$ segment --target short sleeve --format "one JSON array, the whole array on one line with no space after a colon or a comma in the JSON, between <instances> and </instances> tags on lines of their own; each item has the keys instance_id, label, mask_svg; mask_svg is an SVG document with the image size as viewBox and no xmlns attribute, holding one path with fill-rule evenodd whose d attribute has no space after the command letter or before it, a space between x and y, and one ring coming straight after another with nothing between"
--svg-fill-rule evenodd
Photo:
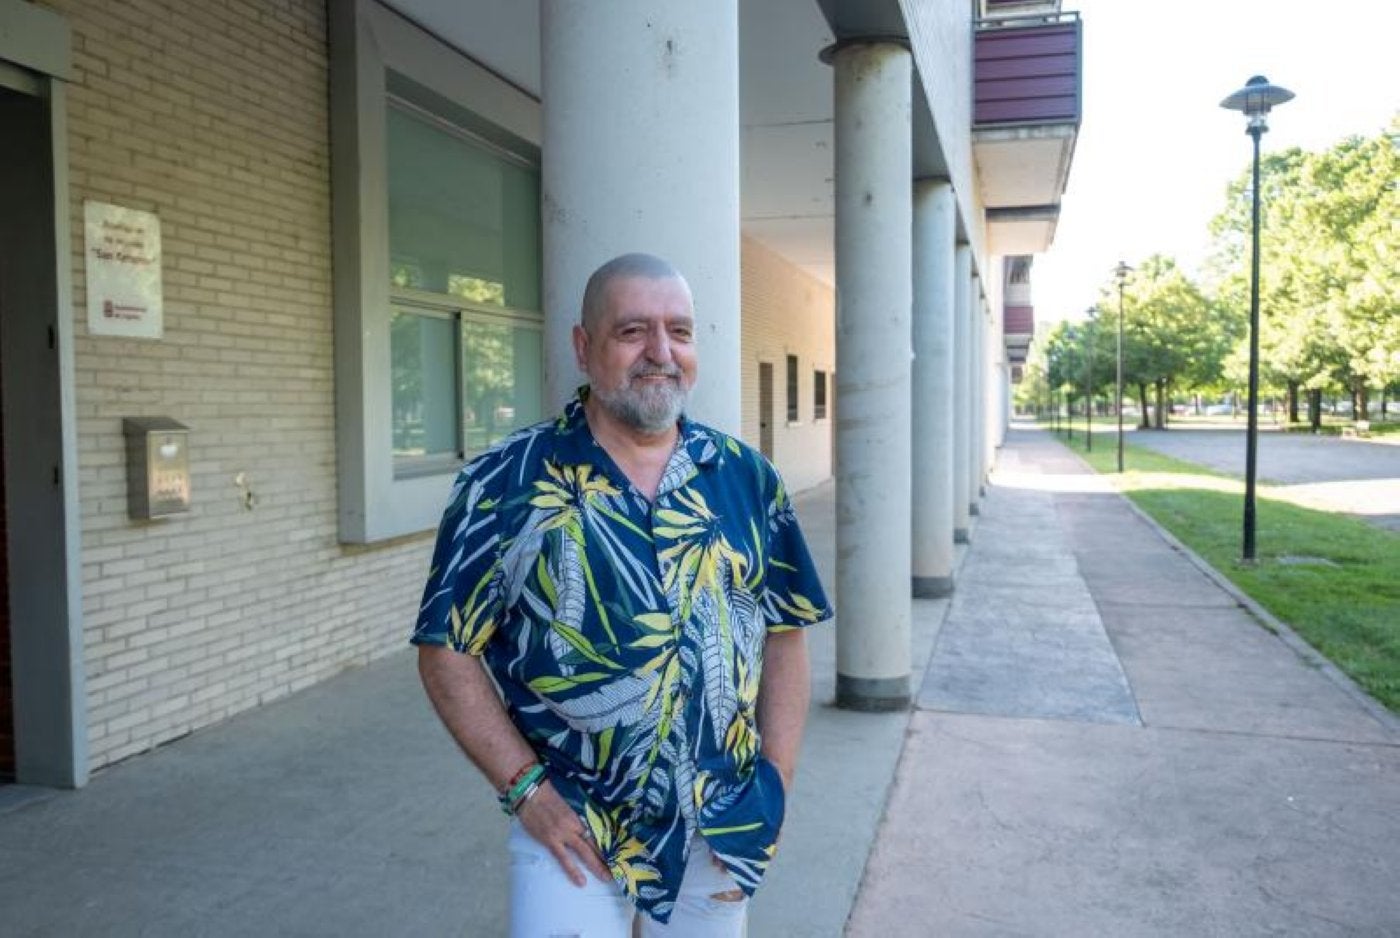
<instances>
[{"instance_id":1,"label":"short sleeve","mask_svg":"<svg viewBox=\"0 0 1400 938\"><path fill-rule=\"evenodd\" d=\"M778 632L807 627L830 619L834 614L826 597L820 578L783 483L776 470L765 463L768 478L764 487L767 504L767 543L765 572L760 605L765 618L767 631Z\"/></svg>"},{"instance_id":2,"label":"short sleeve","mask_svg":"<svg viewBox=\"0 0 1400 938\"><path fill-rule=\"evenodd\" d=\"M488 494L479 465L474 462L460 472L441 522L420 609L411 640L414 645L449 645L459 652L482 655L504 614L497 508L499 502Z\"/></svg>"}]
</instances>

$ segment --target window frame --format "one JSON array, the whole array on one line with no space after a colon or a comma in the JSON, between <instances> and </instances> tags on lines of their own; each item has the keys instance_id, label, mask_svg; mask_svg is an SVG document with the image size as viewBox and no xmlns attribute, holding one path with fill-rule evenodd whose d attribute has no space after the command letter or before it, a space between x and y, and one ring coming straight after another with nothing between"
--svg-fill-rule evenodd
<instances>
[{"instance_id":1,"label":"window frame","mask_svg":"<svg viewBox=\"0 0 1400 938\"><path fill-rule=\"evenodd\" d=\"M453 455L431 454L420 456L394 456L395 480L430 475L455 474L465 460L477 454L469 447L464 402L461 396L464 392L463 357L465 350L463 331L464 322L522 328L540 333L543 340L544 322L543 313L521 308L472 303L451 295L400 287L391 287L390 294L392 308L411 314L452 319L454 327L455 349L454 363L458 396L457 429L458 451Z\"/></svg>"},{"instance_id":2,"label":"window frame","mask_svg":"<svg viewBox=\"0 0 1400 938\"><path fill-rule=\"evenodd\" d=\"M813 369L813 418L814 422L828 419L829 408L828 403L828 372L822 369Z\"/></svg>"},{"instance_id":3,"label":"window frame","mask_svg":"<svg viewBox=\"0 0 1400 938\"><path fill-rule=\"evenodd\" d=\"M435 529L458 463L431 467L420 473L397 475L393 451L390 323L398 289L391 287L388 236L387 105L392 93L494 145L538 163L542 118L539 101L373 0L329 4L331 122L332 281L334 311L338 532L341 543L370 544ZM471 304L455 297L455 308Z\"/></svg>"}]
</instances>

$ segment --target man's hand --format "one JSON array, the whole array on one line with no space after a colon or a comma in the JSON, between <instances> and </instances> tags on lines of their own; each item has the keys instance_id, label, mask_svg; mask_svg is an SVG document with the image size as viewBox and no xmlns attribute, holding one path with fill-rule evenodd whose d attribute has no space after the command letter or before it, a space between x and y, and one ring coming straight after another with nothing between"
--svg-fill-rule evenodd
<instances>
[{"instance_id":1,"label":"man's hand","mask_svg":"<svg viewBox=\"0 0 1400 938\"><path fill-rule=\"evenodd\" d=\"M580 888L588 883L583 872L575 862L576 859L603 882L611 882L612 876L593 839L577 815L547 780L535 794L520 807L516 815L527 833L552 853L572 883Z\"/></svg>"},{"instance_id":2,"label":"man's hand","mask_svg":"<svg viewBox=\"0 0 1400 938\"><path fill-rule=\"evenodd\" d=\"M419 653L419 671L427 693L447 730L497 791L504 789L515 772L537 759L535 753L510 720L480 660L442 647L421 647ZM598 877L606 882L612 877L580 819L547 780L520 809L517 816L528 833L554 855L572 882L581 888L587 881L574 861L575 856Z\"/></svg>"}]
</instances>

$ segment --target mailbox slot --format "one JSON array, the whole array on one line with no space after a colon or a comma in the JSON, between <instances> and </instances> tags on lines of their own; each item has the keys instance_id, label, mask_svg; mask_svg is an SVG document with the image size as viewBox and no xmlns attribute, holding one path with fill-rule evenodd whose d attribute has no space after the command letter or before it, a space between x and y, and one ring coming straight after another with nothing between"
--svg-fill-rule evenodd
<instances>
[{"instance_id":1,"label":"mailbox slot","mask_svg":"<svg viewBox=\"0 0 1400 938\"><path fill-rule=\"evenodd\" d=\"M126 441L129 515L133 520L149 520L187 512L190 508L190 482L188 448L189 428L168 417L137 417L124 419L123 428Z\"/></svg>"}]
</instances>

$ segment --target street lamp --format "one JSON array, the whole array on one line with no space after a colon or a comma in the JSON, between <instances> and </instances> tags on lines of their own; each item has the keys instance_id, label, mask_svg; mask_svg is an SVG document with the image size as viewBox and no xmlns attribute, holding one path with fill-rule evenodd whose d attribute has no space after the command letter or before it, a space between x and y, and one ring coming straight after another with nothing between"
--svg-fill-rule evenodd
<instances>
[{"instance_id":1,"label":"street lamp","mask_svg":"<svg viewBox=\"0 0 1400 938\"><path fill-rule=\"evenodd\" d=\"M1117 420L1117 472L1122 473L1124 469L1123 383L1124 293L1124 289L1127 278L1133 269L1121 260L1113 271L1117 281L1119 304L1117 330L1116 373L1116 404L1115 408Z\"/></svg>"},{"instance_id":2,"label":"street lamp","mask_svg":"<svg viewBox=\"0 0 1400 938\"><path fill-rule=\"evenodd\" d=\"M1270 84L1265 77L1256 75L1250 78L1244 87L1230 95L1220 103L1221 107L1242 112L1248 120L1247 131L1253 142L1252 181L1252 246L1246 460L1243 526L1243 561L1252 563L1255 559L1256 500L1255 495L1258 426L1257 420L1260 247L1260 140L1267 127L1266 118L1271 109L1292 99L1295 95L1284 88Z\"/></svg>"},{"instance_id":3,"label":"street lamp","mask_svg":"<svg viewBox=\"0 0 1400 938\"><path fill-rule=\"evenodd\" d=\"M1085 377L1086 419L1086 452L1092 452L1092 401L1093 379L1094 335L1093 328L1096 321L1097 308L1090 306L1087 311L1087 319L1084 335L1085 359L1086 373Z\"/></svg>"}]
</instances>

